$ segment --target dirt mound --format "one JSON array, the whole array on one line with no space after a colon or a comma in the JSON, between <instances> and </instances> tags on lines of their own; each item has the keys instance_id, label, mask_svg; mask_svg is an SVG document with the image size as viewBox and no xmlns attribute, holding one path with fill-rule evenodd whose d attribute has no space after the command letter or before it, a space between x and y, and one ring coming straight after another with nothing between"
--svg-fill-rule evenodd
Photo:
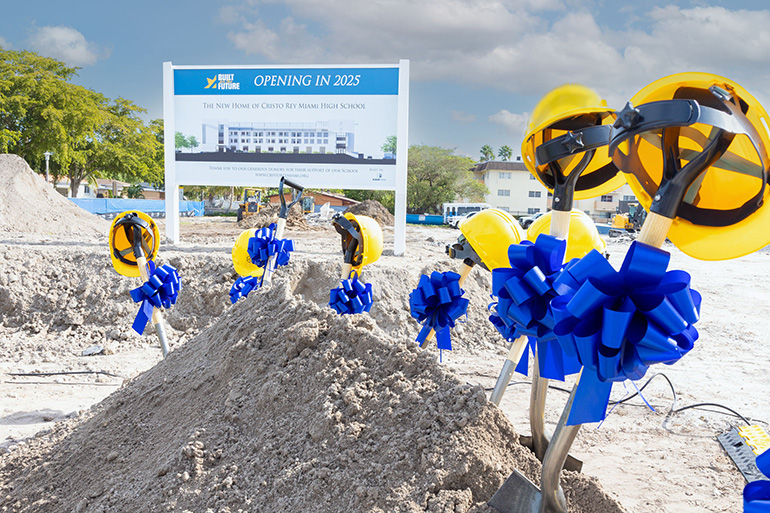
<instances>
[{"instance_id":1,"label":"dirt mound","mask_svg":"<svg viewBox=\"0 0 770 513\"><path fill-rule=\"evenodd\" d=\"M375 200L366 200L362 202L352 206L345 210L345 213L350 212L357 215L365 215L374 219L377 220L380 225L385 226L385 225L392 226L394 225L394 216L379 202Z\"/></svg>"},{"instance_id":2,"label":"dirt mound","mask_svg":"<svg viewBox=\"0 0 770 513\"><path fill-rule=\"evenodd\" d=\"M259 213L246 217L237 224L243 229L254 228L261 228L269 226L272 223L277 223L280 205L270 205L261 209ZM286 222L286 226L296 229L306 230L311 228L306 220L299 204L295 204L289 211Z\"/></svg>"},{"instance_id":3,"label":"dirt mound","mask_svg":"<svg viewBox=\"0 0 770 513\"><path fill-rule=\"evenodd\" d=\"M437 363L434 356L409 343L393 340L367 316L342 316L294 294L292 280L278 279L272 290L254 292L215 323L157 365L100 403L70 433L63 424L48 439L42 437L10 453L0 475L0 505L10 511L204 511L400 511L490 511L485 503L515 467L537 483L540 463L517 441L517 435L501 411L487 402L483 388L464 384ZM563 480L572 512L623 512L590 478L571 473Z\"/></svg>"},{"instance_id":4,"label":"dirt mound","mask_svg":"<svg viewBox=\"0 0 770 513\"><path fill-rule=\"evenodd\" d=\"M110 226L109 222L80 208L57 192L39 175L35 173L20 156L9 154L0 154L0 232L14 232L59 237L76 235L80 238L106 237Z\"/></svg>"}]
</instances>

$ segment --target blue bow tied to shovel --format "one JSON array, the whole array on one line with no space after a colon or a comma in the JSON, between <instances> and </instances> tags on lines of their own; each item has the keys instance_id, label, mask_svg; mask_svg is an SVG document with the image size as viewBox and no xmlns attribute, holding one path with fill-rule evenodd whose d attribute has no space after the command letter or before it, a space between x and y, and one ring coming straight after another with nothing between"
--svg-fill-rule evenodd
<instances>
[{"instance_id":1,"label":"blue bow tied to shovel","mask_svg":"<svg viewBox=\"0 0 770 513\"><path fill-rule=\"evenodd\" d=\"M450 328L454 327L457 319L467 312L469 300L462 297L464 290L459 286L460 275L453 272L439 272L435 271L429 276L421 275L417 288L410 293L410 310L412 317L423 323L423 327L415 340L422 346L431 330L435 330L438 348L452 350Z\"/></svg>"},{"instance_id":2,"label":"blue bow tied to shovel","mask_svg":"<svg viewBox=\"0 0 770 513\"><path fill-rule=\"evenodd\" d=\"M747 484L744 489L743 495L744 509L744 513L770 513L770 481L762 480L758 480ZM759 470L770 480L770 449L766 449L763 453L757 456L756 460L756 464Z\"/></svg>"},{"instance_id":3,"label":"blue bow tied to shovel","mask_svg":"<svg viewBox=\"0 0 770 513\"><path fill-rule=\"evenodd\" d=\"M257 230L253 236L249 239L247 251L252 263L258 267L265 267L269 261L270 257L275 256L275 267L286 265L290 259L290 252L294 250L294 242L290 239L275 239L276 224L272 223L267 227Z\"/></svg>"},{"instance_id":4,"label":"blue bow tied to shovel","mask_svg":"<svg viewBox=\"0 0 770 513\"><path fill-rule=\"evenodd\" d=\"M553 284L561 294L550 303L557 322L554 331L565 354L576 356L584 367L567 424L574 425L604 420L613 382L642 379L650 365L658 363L673 364L691 349L699 336L693 325L699 318L701 295L690 287L690 275L683 271L666 271L670 257L667 252L635 241L631 245L620 271L616 272L600 253L594 250L581 259L571 261Z\"/></svg>"},{"instance_id":5,"label":"blue bow tied to shovel","mask_svg":"<svg viewBox=\"0 0 770 513\"><path fill-rule=\"evenodd\" d=\"M528 337L527 353L532 352L537 348L540 375L545 378L563 381L565 376L580 371L580 364L574 356L564 354L553 331L555 322L550 303L557 295L552 284L561 271L566 248L566 241L546 234L541 234L534 243L527 241L509 246L508 254L511 267L492 269L492 292L498 301L490 305L491 314L489 319L507 341L512 341L524 335ZM518 363L515 371L527 376L529 358L526 353Z\"/></svg>"},{"instance_id":6,"label":"blue bow tied to shovel","mask_svg":"<svg viewBox=\"0 0 770 513\"><path fill-rule=\"evenodd\" d=\"M168 308L176 302L181 286L180 278L175 268L169 265L165 265L156 268L155 264L151 259L148 263L149 271L149 279L142 286L132 290L130 294L135 303L141 302L140 308L136 316L132 327L138 334L142 334L147 323L152 315L153 308Z\"/></svg>"},{"instance_id":7,"label":"blue bow tied to shovel","mask_svg":"<svg viewBox=\"0 0 770 513\"><path fill-rule=\"evenodd\" d=\"M357 272L353 271L348 279L342 280L341 286L330 290L330 297L329 306L341 315L348 314L356 314L370 311L373 302L372 291L372 285L369 283L364 284L358 280Z\"/></svg>"}]
</instances>

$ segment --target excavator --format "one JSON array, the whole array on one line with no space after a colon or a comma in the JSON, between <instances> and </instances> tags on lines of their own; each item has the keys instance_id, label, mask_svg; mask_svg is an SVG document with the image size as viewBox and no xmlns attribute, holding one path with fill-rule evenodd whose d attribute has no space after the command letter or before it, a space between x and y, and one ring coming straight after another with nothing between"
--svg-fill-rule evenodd
<instances>
[{"instance_id":1,"label":"excavator","mask_svg":"<svg viewBox=\"0 0 770 513\"><path fill-rule=\"evenodd\" d=\"M627 212L621 212L621 207L618 207L618 211L614 217L608 233L609 237L617 237L623 235L629 235L634 239L641 228L647 215L646 210L638 203L627 203Z\"/></svg>"},{"instance_id":2,"label":"excavator","mask_svg":"<svg viewBox=\"0 0 770 513\"><path fill-rule=\"evenodd\" d=\"M261 189L245 188L243 194L243 201L239 204L239 208L237 212L237 221L240 221L246 217L258 213L262 207L262 195L263 191Z\"/></svg>"}]
</instances>

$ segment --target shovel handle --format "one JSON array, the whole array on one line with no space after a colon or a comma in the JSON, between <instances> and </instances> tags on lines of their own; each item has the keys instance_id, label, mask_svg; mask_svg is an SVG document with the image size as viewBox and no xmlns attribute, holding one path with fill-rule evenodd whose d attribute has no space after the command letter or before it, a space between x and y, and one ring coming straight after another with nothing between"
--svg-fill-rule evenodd
<instances>
[{"instance_id":1,"label":"shovel handle","mask_svg":"<svg viewBox=\"0 0 770 513\"><path fill-rule=\"evenodd\" d=\"M637 240L642 243L658 248L662 246L666 238L668 232L674 220L654 212L650 212L645 220L639 236Z\"/></svg>"},{"instance_id":2,"label":"shovel handle","mask_svg":"<svg viewBox=\"0 0 770 513\"><path fill-rule=\"evenodd\" d=\"M275 255L270 256L264 270L262 282L262 287L270 287L272 280L272 275L275 270ZM279 217L276 224L275 239L282 239L287 219Z\"/></svg>"},{"instance_id":3,"label":"shovel handle","mask_svg":"<svg viewBox=\"0 0 770 513\"><path fill-rule=\"evenodd\" d=\"M494 388L490 396L490 401L498 407L509 383L513 373L527 347L528 339L526 336L521 336L515 340L512 344L504 364Z\"/></svg>"},{"instance_id":4,"label":"shovel handle","mask_svg":"<svg viewBox=\"0 0 770 513\"><path fill-rule=\"evenodd\" d=\"M153 307L152 322L159 338L164 358L166 357L169 351L162 314L161 312L157 307ZM136 256L136 260L143 283L149 281L149 274L147 266L147 258L142 254Z\"/></svg>"},{"instance_id":5,"label":"shovel handle","mask_svg":"<svg viewBox=\"0 0 770 513\"><path fill-rule=\"evenodd\" d=\"M541 481L543 504L541 511L547 511L566 512L566 501L559 483L560 472L566 460L570 448L575 439L582 424L570 426L566 425L575 397L582 371L579 375L558 423L552 439L548 446L543 462ZM674 219L650 211L646 219L639 237L637 240L642 243L659 248L665 240L668 231Z\"/></svg>"},{"instance_id":6,"label":"shovel handle","mask_svg":"<svg viewBox=\"0 0 770 513\"><path fill-rule=\"evenodd\" d=\"M460 277L458 281L458 284L461 288L473 267L463 263L460 270ZM435 335L435 330L431 329L427 336L423 342L422 345L431 341Z\"/></svg>"},{"instance_id":7,"label":"shovel handle","mask_svg":"<svg viewBox=\"0 0 770 513\"><path fill-rule=\"evenodd\" d=\"M549 234L555 237L564 239L568 239L571 215L571 211L551 210L551 221Z\"/></svg>"},{"instance_id":8,"label":"shovel handle","mask_svg":"<svg viewBox=\"0 0 770 513\"><path fill-rule=\"evenodd\" d=\"M343 263L341 274L341 280L345 280L349 278L351 272L353 267L351 263Z\"/></svg>"}]
</instances>

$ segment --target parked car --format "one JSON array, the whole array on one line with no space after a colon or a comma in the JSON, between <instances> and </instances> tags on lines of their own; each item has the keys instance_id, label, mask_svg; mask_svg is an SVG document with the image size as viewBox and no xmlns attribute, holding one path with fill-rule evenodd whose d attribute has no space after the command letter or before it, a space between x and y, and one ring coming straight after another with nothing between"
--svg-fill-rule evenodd
<instances>
[{"instance_id":1,"label":"parked car","mask_svg":"<svg viewBox=\"0 0 770 513\"><path fill-rule=\"evenodd\" d=\"M466 220L478 213L478 211L474 211L467 214L463 216L459 216L455 219L453 219L452 224L449 225L455 228L459 229L460 225Z\"/></svg>"},{"instance_id":2,"label":"parked car","mask_svg":"<svg viewBox=\"0 0 770 513\"><path fill-rule=\"evenodd\" d=\"M534 215L520 218L519 221L521 225L524 229L526 229L536 220L543 215L544 215L544 212L539 212L535 214Z\"/></svg>"}]
</instances>

